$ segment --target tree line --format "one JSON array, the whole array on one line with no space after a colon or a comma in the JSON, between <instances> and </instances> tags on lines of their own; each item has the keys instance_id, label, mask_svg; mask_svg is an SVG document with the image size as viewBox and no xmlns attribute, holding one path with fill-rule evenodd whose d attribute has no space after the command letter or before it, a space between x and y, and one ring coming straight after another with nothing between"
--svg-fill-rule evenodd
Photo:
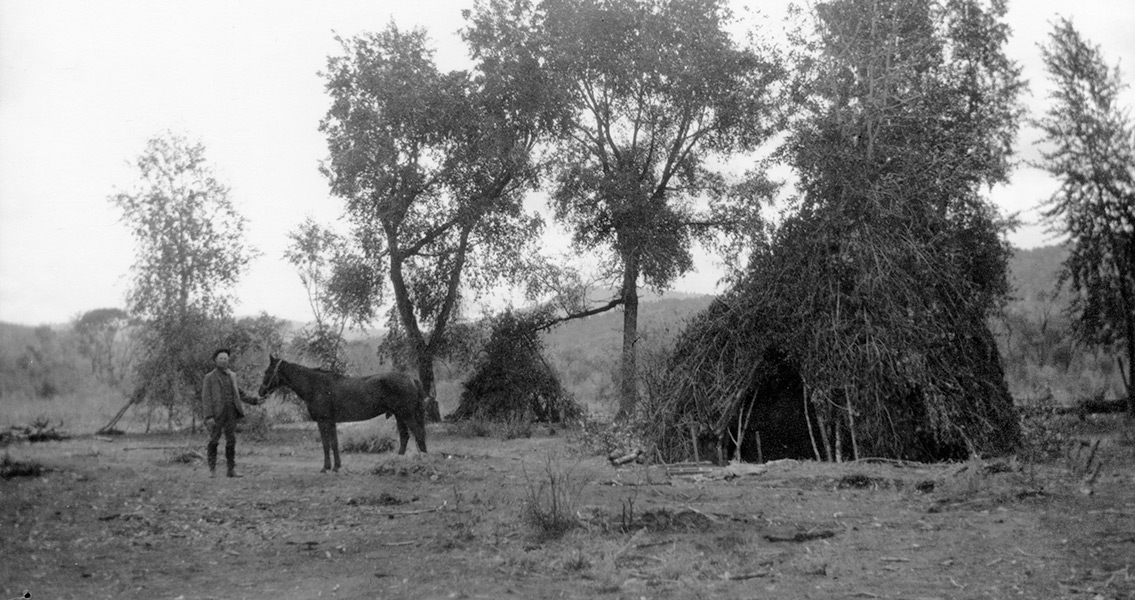
<instances>
[{"instance_id":1,"label":"tree line","mask_svg":"<svg viewBox=\"0 0 1135 600\"><path fill-rule=\"evenodd\" d=\"M432 397L438 360L469 350L468 309L474 300L505 284L550 307L545 325L618 307L623 312L618 413L632 415L639 401L637 356L639 295L644 286L662 292L691 269L696 246L717 255L735 280L772 256L800 266L795 307L824 319L800 319L839 337L878 314L862 333L875 340L923 333L927 323L944 323L933 335L949 336L951 319L977 323L1003 305L1008 293L1006 231L1013 226L982 193L982 188L1009 179L1016 133L1025 119L1020 68L1003 53L1009 33L1004 0L832 0L796 13L789 46L778 47L758 28L743 43L728 32L734 18L723 0L478 0L466 11L461 37L473 62L470 70L439 71L426 31L396 26L343 39L321 74L331 103L319 126L329 148L322 168L332 195L344 201L345 234L309 221L296 226L287 255L305 286L314 316L301 347L326 368L344 370L342 338L346 328L387 320L383 356L416 373ZM244 241L244 221L206 163L203 146L169 134L152 139L138 161L139 185L111 196L138 243L126 312L141 323L138 395L187 404L204 355L192 341L221 339L216 323L231 322L231 288L257 252ZM1045 115L1033 121L1046 134L1042 166L1062 181L1045 215L1073 249L1065 266L1080 334L1096 343L1125 346L1129 365L1135 342L1135 247L1133 243L1132 128L1118 99L1121 77L1067 20L1058 20L1043 55L1056 89ZM549 214L572 232L573 249L600 257L591 273L539 251L544 218L529 205L535 191L547 191ZM768 174L771 163L791 165L799 181L777 229L762 211L782 190ZM587 292L596 281L616 292L598 301ZM866 354L824 360L868 360Z\"/></svg>"}]
</instances>

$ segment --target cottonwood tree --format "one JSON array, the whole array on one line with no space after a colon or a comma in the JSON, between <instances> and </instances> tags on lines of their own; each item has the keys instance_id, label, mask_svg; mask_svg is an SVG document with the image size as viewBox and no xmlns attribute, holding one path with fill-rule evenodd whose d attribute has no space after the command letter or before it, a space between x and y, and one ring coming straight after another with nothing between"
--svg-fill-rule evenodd
<instances>
[{"instance_id":1,"label":"cottonwood tree","mask_svg":"<svg viewBox=\"0 0 1135 600\"><path fill-rule=\"evenodd\" d=\"M1119 67L1109 68L1099 47L1082 37L1069 20L1061 18L1056 22L1042 53L1048 76L1054 87L1050 95L1050 107L1036 123L1044 134L1042 158L1037 164L1056 178L1060 185L1045 204L1044 218L1053 230L1068 236L1069 254L1063 265L1061 283L1071 282L1071 310L1079 337L1094 344L1125 346L1128 361L1127 390L1128 413L1135 417L1135 285L1135 133L1128 108L1120 104L1120 93L1126 88Z\"/></svg>"},{"instance_id":2,"label":"cottonwood tree","mask_svg":"<svg viewBox=\"0 0 1135 600\"><path fill-rule=\"evenodd\" d=\"M127 374L124 365L128 335L127 330L130 324L129 316L124 310L117 308L103 308L87 311L75 320L74 330L78 338L78 351L91 362L91 375L113 388L117 388Z\"/></svg>"},{"instance_id":3,"label":"cottonwood tree","mask_svg":"<svg viewBox=\"0 0 1135 600\"><path fill-rule=\"evenodd\" d=\"M756 149L775 133L777 108L772 92L783 71L773 55L738 46L725 29L732 16L722 0L545 0L541 5L544 66L555 80L559 100L565 103L566 132L561 147L553 197L556 218L572 226L576 247L604 253L617 295L609 305L621 305L624 314L619 414L630 415L637 401L636 351L639 285L664 290L693 267L691 249L694 243L722 230L750 241L760 229L759 200L770 197L775 189L759 171L727 184L723 166L734 153Z\"/></svg>"},{"instance_id":4,"label":"cottonwood tree","mask_svg":"<svg viewBox=\"0 0 1135 600\"><path fill-rule=\"evenodd\" d=\"M795 38L799 79L792 86L798 112L783 154L799 176L800 202L771 250L772 263L789 266L793 284L782 294L794 328L792 349L815 390L840 393L847 401L842 417L886 423L891 408L880 391L906 381L921 391L909 408L929 416L931 423L969 423L971 415L996 415L977 427L993 427L1011 406L985 319L1003 303L1008 287L1006 272L1009 249L1001 235L1005 224L982 189L1006 179L1021 113L1019 67L1006 57L1005 2L968 0L840 0L816 3L812 29ZM871 374L871 378L847 378L848 373Z\"/></svg>"},{"instance_id":5,"label":"cottonwood tree","mask_svg":"<svg viewBox=\"0 0 1135 600\"><path fill-rule=\"evenodd\" d=\"M285 252L285 258L295 266L307 294L314 322L299 333L295 341L301 353L317 360L321 367L337 373L345 373L349 365L346 358L344 332L348 326L360 326L373 319L381 300L381 291L374 268L358 263L357 255L349 252L349 242L341 236L308 218L289 234L291 242Z\"/></svg>"},{"instance_id":6,"label":"cottonwood tree","mask_svg":"<svg viewBox=\"0 0 1135 600\"><path fill-rule=\"evenodd\" d=\"M92 376L112 389L124 392L137 359L135 354L136 336L131 330L131 320L124 310L117 308L101 308L85 312L77 318L74 324L74 330L78 338L78 351L90 360ZM117 423L134 402L128 402L99 432L111 431Z\"/></svg>"},{"instance_id":7,"label":"cottonwood tree","mask_svg":"<svg viewBox=\"0 0 1135 600\"><path fill-rule=\"evenodd\" d=\"M542 83L537 63L522 59L524 46L513 47L514 54L479 54L480 65L472 72L438 72L424 30L401 31L393 23L382 32L341 40L343 54L330 58L325 76L333 104L320 126L328 141L330 156L325 168L333 193L345 199L362 264L382 263L383 285L388 285L393 300L387 348L406 348L429 397L431 418L439 419L434 387L434 361L446 352L450 330L458 316L464 294L477 294L518 263L542 229L539 217L522 210L523 192L537 183L532 151L546 121L540 117L543 94L531 92Z\"/></svg>"},{"instance_id":8,"label":"cottonwood tree","mask_svg":"<svg viewBox=\"0 0 1135 600\"><path fill-rule=\"evenodd\" d=\"M205 146L180 135L169 133L151 138L135 163L140 178L131 189L113 194L108 200L119 209L136 242L132 284L126 297L129 314L141 321L142 358L137 367L138 381L134 399L140 401L148 398L166 405L170 420L193 399L212 341L219 338L220 323L231 316L231 289L256 253L243 239L246 221L236 210L229 197L229 189L217 180L205 158Z\"/></svg>"}]
</instances>

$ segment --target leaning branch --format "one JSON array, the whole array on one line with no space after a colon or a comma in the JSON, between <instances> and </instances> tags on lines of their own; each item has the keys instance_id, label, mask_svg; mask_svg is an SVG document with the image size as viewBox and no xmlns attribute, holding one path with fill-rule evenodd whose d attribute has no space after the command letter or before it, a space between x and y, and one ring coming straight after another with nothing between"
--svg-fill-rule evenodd
<instances>
[{"instance_id":1,"label":"leaning branch","mask_svg":"<svg viewBox=\"0 0 1135 600\"><path fill-rule=\"evenodd\" d=\"M624 303L622 296L613 299L606 304L589 310L573 313L550 320L536 327L534 331L542 331L567 321L591 316L608 311Z\"/></svg>"}]
</instances>

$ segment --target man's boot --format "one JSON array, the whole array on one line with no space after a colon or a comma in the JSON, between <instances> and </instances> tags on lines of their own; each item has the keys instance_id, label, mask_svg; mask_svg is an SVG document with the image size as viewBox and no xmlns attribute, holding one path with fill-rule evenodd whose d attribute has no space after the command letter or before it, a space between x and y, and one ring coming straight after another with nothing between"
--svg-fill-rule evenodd
<instances>
[{"instance_id":1,"label":"man's boot","mask_svg":"<svg viewBox=\"0 0 1135 600\"><path fill-rule=\"evenodd\" d=\"M235 472L235 447L227 446L226 445L225 452L227 467L227 477L238 477Z\"/></svg>"},{"instance_id":2,"label":"man's boot","mask_svg":"<svg viewBox=\"0 0 1135 600\"><path fill-rule=\"evenodd\" d=\"M211 477L215 477L218 449L216 444L207 444L207 462L210 474Z\"/></svg>"}]
</instances>

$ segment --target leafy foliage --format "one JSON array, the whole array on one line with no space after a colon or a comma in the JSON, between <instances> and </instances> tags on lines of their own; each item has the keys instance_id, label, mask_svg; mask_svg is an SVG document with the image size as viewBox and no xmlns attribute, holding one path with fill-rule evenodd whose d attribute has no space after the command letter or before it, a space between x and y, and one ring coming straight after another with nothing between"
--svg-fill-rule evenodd
<instances>
[{"instance_id":1,"label":"leafy foliage","mask_svg":"<svg viewBox=\"0 0 1135 600\"><path fill-rule=\"evenodd\" d=\"M392 25L383 32L342 40L343 54L330 58L326 75L333 103L320 128L327 136L331 157L326 169L334 193L344 198L364 265L385 264L383 285L389 285L394 299L388 326L411 352L428 395L434 395L434 360L444 352L449 331L459 315L463 293L481 291L515 268L540 229L540 219L523 211L522 192L536 183L531 153L545 121L540 118L539 69L526 57L523 43L478 49L482 62L474 73L438 73L423 30L405 32ZM475 49L497 34L489 26L514 15L507 12L481 12L466 35ZM352 272L357 278L369 272L362 267Z\"/></svg>"},{"instance_id":2,"label":"leafy foliage","mask_svg":"<svg viewBox=\"0 0 1135 600\"><path fill-rule=\"evenodd\" d=\"M349 365L345 353L344 329L349 325L361 327L374 318L377 307L381 302L381 289L377 277L375 265L366 264L347 250L348 240L308 219L289 235L291 242L284 257L295 266L306 291L315 323L304 328L294 341L298 355L314 359L321 367L340 374L346 373Z\"/></svg>"},{"instance_id":3,"label":"leafy foliage","mask_svg":"<svg viewBox=\"0 0 1135 600\"><path fill-rule=\"evenodd\" d=\"M1016 443L1016 427L1000 361L985 319L1001 305L1008 290L1006 265L1010 249L998 237L1004 225L979 188L1005 178L1018 118L1019 69L1002 54L1007 34L1004 3L840 0L817 4L814 35L799 35L798 77L792 86L802 106L782 155L799 173L800 202L766 247L756 250L745 279L688 334L675 356L674 378L662 402L671 420L684 418L721 443L742 431L754 404L780 402L772 412L800 411L800 422L818 421L817 442L831 459L843 451L902 457L944 457L960 452L1001 452ZM787 397L754 397L764 379L783 372L808 399L808 406Z\"/></svg>"},{"instance_id":4,"label":"leafy foliage","mask_svg":"<svg viewBox=\"0 0 1135 600\"><path fill-rule=\"evenodd\" d=\"M134 360L134 345L131 336L131 322L126 312L117 308L104 308L87 311L74 322L74 330L78 338L78 351L90 360L91 373L114 389L125 383L129 376Z\"/></svg>"},{"instance_id":5,"label":"leafy foliage","mask_svg":"<svg viewBox=\"0 0 1135 600\"><path fill-rule=\"evenodd\" d=\"M63 394L73 393L81 389L85 368L84 361L75 341L71 336L59 333L48 326L28 327L0 324L0 399L9 396L20 396L30 398L50 399Z\"/></svg>"},{"instance_id":6,"label":"leafy foliage","mask_svg":"<svg viewBox=\"0 0 1135 600\"><path fill-rule=\"evenodd\" d=\"M139 179L133 189L111 195L110 202L120 209L136 243L133 284L127 296L129 313L143 322L141 358L137 368L136 398L150 398L164 403L172 414L194 399L203 361L216 341L220 321L229 317L231 289L255 253L243 240L246 220L238 213L229 198L229 189L217 180L206 162L204 146L178 135L168 134L151 138L136 162Z\"/></svg>"},{"instance_id":7,"label":"leafy foliage","mask_svg":"<svg viewBox=\"0 0 1135 600\"><path fill-rule=\"evenodd\" d=\"M624 308L621 413L633 411L637 396L634 342L636 337L639 281L661 291L692 268L691 248L695 240L709 241L718 233L748 242L761 233L759 201L770 197L775 188L756 170L745 181L729 183L718 168L735 152L752 150L774 135L777 111L771 91L783 74L779 63L753 50L738 48L725 30L731 15L720 0L634 2L630 1L552 0L543 3L546 63L565 108L566 133L559 158L553 200L557 219L572 226L577 247L602 251L610 257L606 272L611 274Z\"/></svg>"},{"instance_id":8,"label":"leafy foliage","mask_svg":"<svg viewBox=\"0 0 1135 600\"><path fill-rule=\"evenodd\" d=\"M1078 334L1086 341L1106 345L1126 345L1130 383L1135 376L1135 198L1135 131L1127 109L1119 105L1119 93L1125 88L1118 68L1109 70L1099 48L1085 41L1066 18L1056 22L1048 44L1042 48L1046 69L1055 86L1049 109L1037 123L1044 133L1045 148L1039 165L1060 181L1060 187L1047 202L1044 216L1052 228L1068 235L1070 244L1062 278L1070 283L1073 294L1071 308ZM1135 391L1128 387L1129 411L1135 415Z\"/></svg>"}]
</instances>

